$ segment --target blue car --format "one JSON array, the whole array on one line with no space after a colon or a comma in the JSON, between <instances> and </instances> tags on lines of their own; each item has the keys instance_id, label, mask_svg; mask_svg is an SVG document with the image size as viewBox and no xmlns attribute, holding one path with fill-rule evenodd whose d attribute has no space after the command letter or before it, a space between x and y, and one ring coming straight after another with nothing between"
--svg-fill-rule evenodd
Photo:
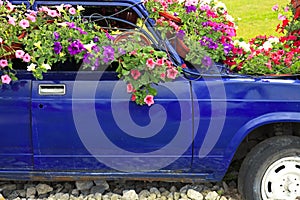
<instances>
[{"instance_id":1,"label":"blue car","mask_svg":"<svg viewBox=\"0 0 300 200\"><path fill-rule=\"evenodd\" d=\"M214 73L202 73L189 65L183 72L181 77L170 83L164 83L153 86L159 91L154 106L141 106L130 101L130 95L125 92L126 84L118 78L117 73L111 70L97 71L79 70L71 64L67 63L46 73L43 80L36 80L30 73L23 69L17 71L19 80L1 86L0 105L0 136L0 180L69 180L106 178L111 179L115 178L182 181L221 181L231 164L238 160L243 160L238 176L238 189L245 199L293 199L300 195L300 85L299 76L273 77L255 77L227 73L223 66L216 63ZM119 28L134 26L136 18L145 19L145 24L148 30L141 33L149 38L153 46L160 48L161 38L141 1L136 0L93 1L89 0L83 2L69 1L70 4L80 4L85 7L86 15L100 7L113 12L118 8L129 8L128 15L135 18L113 19L111 23L115 23ZM164 41L167 49L172 53L173 63L185 63L168 42ZM38 0L34 4L35 8L65 3L68 1L46 1ZM13 1L13 3L22 3L22 1Z\"/></svg>"}]
</instances>

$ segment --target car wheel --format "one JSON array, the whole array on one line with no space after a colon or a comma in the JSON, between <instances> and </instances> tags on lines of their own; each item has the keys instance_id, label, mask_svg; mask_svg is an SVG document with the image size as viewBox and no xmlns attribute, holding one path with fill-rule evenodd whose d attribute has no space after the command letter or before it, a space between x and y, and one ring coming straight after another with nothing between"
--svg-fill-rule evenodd
<instances>
[{"instance_id":1,"label":"car wheel","mask_svg":"<svg viewBox=\"0 0 300 200\"><path fill-rule=\"evenodd\" d=\"M266 140L254 147L244 160L240 169L238 180L238 187L239 191L246 200L264 200L268 199L287 200L294 200L300 197L300 138L295 136L278 136Z\"/></svg>"}]
</instances>

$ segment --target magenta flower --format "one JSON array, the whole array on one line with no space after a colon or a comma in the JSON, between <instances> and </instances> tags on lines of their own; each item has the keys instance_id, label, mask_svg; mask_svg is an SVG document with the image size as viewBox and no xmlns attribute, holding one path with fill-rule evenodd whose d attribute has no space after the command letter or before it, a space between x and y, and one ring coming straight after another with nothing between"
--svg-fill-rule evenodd
<instances>
[{"instance_id":1,"label":"magenta flower","mask_svg":"<svg viewBox=\"0 0 300 200\"><path fill-rule=\"evenodd\" d=\"M8 61L5 59L1 59L0 62L0 66L3 68L7 66L8 66Z\"/></svg>"},{"instance_id":2,"label":"magenta flower","mask_svg":"<svg viewBox=\"0 0 300 200\"><path fill-rule=\"evenodd\" d=\"M84 45L79 41L81 40L75 40L75 41L71 43L68 47L68 52L69 50L70 55L75 55L81 53L84 49L85 51Z\"/></svg>"},{"instance_id":3,"label":"magenta flower","mask_svg":"<svg viewBox=\"0 0 300 200\"><path fill-rule=\"evenodd\" d=\"M24 29L25 29L29 27L29 21L25 19L23 19L19 22L19 26L20 26Z\"/></svg>"},{"instance_id":4,"label":"magenta flower","mask_svg":"<svg viewBox=\"0 0 300 200\"><path fill-rule=\"evenodd\" d=\"M277 11L279 8L278 4L277 4L273 6L272 9L273 11Z\"/></svg>"},{"instance_id":5,"label":"magenta flower","mask_svg":"<svg viewBox=\"0 0 300 200\"><path fill-rule=\"evenodd\" d=\"M159 58L156 62L157 65L162 66L164 63L164 59L162 57L160 60Z\"/></svg>"},{"instance_id":6,"label":"magenta flower","mask_svg":"<svg viewBox=\"0 0 300 200\"><path fill-rule=\"evenodd\" d=\"M54 39L57 40L60 38L60 34L58 32L54 32L53 35L54 35Z\"/></svg>"},{"instance_id":7,"label":"magenta flower","mask_svg":"<svg viewBox=\"0 0 300 200\"><path fill-rule=\"evenodd\" d=\"M28 63L29 61L30 63L31 57L27 52L23 57L23 61Z\"/></svg>"},{"instance_id":8,"label":"magenta flower","mask_svg":"<svg viewBox=\"0 0 300 200\"><path fill-rule=\"evenodd\" d=\"M52 18L59 16L59 14L56 10L52 10L50 8L47 12L49 16L54 17Z\"/></svg>"},{"instance_id":9,"label":"magenta flower","mask_svg":"<svg viewBox=\"0 0 300 200\"><path fill-rule=\"evenodd\" d=\"M138 71L140 70L134 69L132 69L130 73L131 73L131 75L135 81L136 80L141 76L141 73Z\"/></svg>"},{"instance_id":10,"label":"magenta flower","mask_svg":"<svg viewBox=\"0 0 300 200\"><path fill-rule=\"evenodd\" d=\"M69 12L71 15L75 15L76 13L76 9L73 7L72 6L69 10Z\"/></svg>"},{"instance_id":11,"label":"magenta flower","mask_svg":"<svg viewBox=\"0 0 300 200\"><path fill-rule=\"evenodd\" d=\"M154 102L153 95L148 95L144 98L144 102L149 106L152 106L150 105L154 104Z\"/></svg>"},{"instance_id":12,"label":"magenta flower","mask_svg":"<svg viewBox=\"0 0 300 200\"><path fill-rule=\"evenodd\" d=\"M22 59L25 54L26 53L22 50L16 50L15 54L16 58L18 58Z\"/></svg>"},{"instance_id":13,"label":"magenta flower","mask_svg":"<svg viewBox=\"0 0 300 200\"><path fill-rule=\"evenodd\" d=\"M8 76L10 75L2 75L1 77L2 83L7 84L9 84L11 81L12 79Z\"/></svg>"}]
</instances>

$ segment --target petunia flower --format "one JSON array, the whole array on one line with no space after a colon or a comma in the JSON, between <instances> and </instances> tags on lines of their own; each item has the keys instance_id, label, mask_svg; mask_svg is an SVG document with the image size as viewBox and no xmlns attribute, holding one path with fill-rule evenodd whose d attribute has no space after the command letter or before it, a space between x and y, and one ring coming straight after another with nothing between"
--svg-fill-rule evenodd
<instances>
[{"instance_id":1,"label":"petunia flower","mask_svg":"<svg viewBox=\"0 0 300 200\"><path fill-rule=\"evenodd\" d=\"M60 53L62 50L62 46L60 42L54 42L54 50L55 54L60 54Z\"/></svg>"},{"instance_id":2,"label":"petunia flower","mask_svg":"<svg viewBox=\"0 0 300 200\"><path fill-rule=\"evenodd\" d=\"M136 80L141 76L141 73L138 71L140 70L134 69L132 69L130 73L131 73L131 75L135 81Z\"/></svg>"},{"instance_id":3,"label":"petunia flower","mask_svg":"<svg viewBox=\"0 0 300 200\"><path fill-rule=\"evenodd\" d=\"M2 83L7 84L9 84L11 81L12 80L9 75L5 74L7 75L2 75L1 77Z\"/></svg>"},{"instance_id":4,"label":"petunia flower","mask_svg":"<svg viewBox=\"0 0 300 200\"><path fill-rule=\"evenodd\" d=\"M30 62L31 58L31 57L27 52L23 57L23 61L26 62Z\"/></svg>"},{"instance_id":5,"label":"petunia flower","mask_svg":"<svg viewBox=\"0 0 300 200\"><path fill-rule=\"evenodd\" d=\"M28 20L24 19L23 19L19 22L19 26L23 28L24 29L28 28L30 25Z\"/></svg>"},{"instance_id":6,"label":"petunia flower","mask_svg":"<svg viewBox=\"0 0 300 200\"><path fill-rule=\"evenodd\" d=\"M134 89L131 83L128 83L127 86L127 92L130 93L134 91Z\"/></svg>"},{"instance_id":7,"label":"petunia flower","mask_svg":"<svg viewBox=\"0 0 300 200\"><path fill-rule=\"evenodd\" d=\"M156 64L156 63L152 58L148 58L150 59L147 59L146 64L149 69L154 69L154 68Z\"/></svg>"},{"instance_id":8,"label":"petunia flower","mask_svg":"<svg viewBox=\"0 0 300 200\"><path fill-rule=\"evenodd\" d=\"M22 50L16 50L15 54L16 58L18 58L22 59L25 54L26 53Z\"/></svg>"},{"instance_id":9,"label":"petunia flower","mask_svg":"<svg viewBox=\"0 0 300 200\"><path fill-rule=\"evenodd\" d=\"M144 102L149 106L152 106L150 105L154 104L154 102L153 95L148 95L144 98Z\"/></svg>"},{"instance_id":10,"label":"petunia flower","mask_svg":"<svg viewBox=\"0 0 300 200\"><path fill-rule=\"evenodd\" d=\"M8 66L8 61L5 59L1 59L0 62L0 66L3 68L7 66Z\"/></svg>"},{"instance_id":11,"label":"petunia flower","mask_svg":"<svg viewBox=\"0 0 300 200\"><path fill-rule=\"evenodd\" d=\"M167 70L167 78L174 79L175 79L178 73L178 71L174 68L176 67L173 67Z\"/></svg>"}]
</instances>

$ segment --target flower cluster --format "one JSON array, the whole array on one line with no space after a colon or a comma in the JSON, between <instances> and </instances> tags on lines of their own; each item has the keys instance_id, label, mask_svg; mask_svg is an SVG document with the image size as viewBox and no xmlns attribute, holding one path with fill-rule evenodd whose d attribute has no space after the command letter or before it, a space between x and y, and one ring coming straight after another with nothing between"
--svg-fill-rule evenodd
<instances>
[{"instance_id":1,"label":"flower cluster","mask_svg":"<svg viewBox=\"0 0 300 200\"><path fill-rule=\"evenodd\" d=\"M294 18L293 9L290 5L283 8L283 12L280 11L278 5L275 5L272 9L278 13L278 19L282 21L277 27L277 31L286 35L280 37L270 36L258 36L252 39L247 43L243 41L235 41L231 56L228 56L225 63L229 65L233 71L245 74L263 75L270 74L298 74L300 71L300 27L299 18Z\"/></svg>"},{"instance_id":2,"label":"flower cluster","mask_svg":"<svg viewBox=\"0 0 300 200\"><path fill-rule=\"evenodd\" d=\"M215 62L221 62L225 60L227 55L230 53L233 47L233 42L232 38L236 35L236 29L233 18L228 13L225 4L217 0L150 0L145 2L145 6L152 12L150 16L156 20L156 25L161 32L165 33L167 37L171 40L176 37L180 40L183 40L188 49L187 55L183 54L179 54L187 60L199 65L203 59L203 56L208 56Z\"/></svg>"},{"instance_id":3,"label":"flower cluster","mask_svg":"<svg viewBox=\"0 0 300 200\"><path fill-rule=\"evenodd\" d=\"M24 5L17 7L9 2L0 0L0 26L4 29L0 34L0 56L1 84L9 84L13 80L17 79L15 75L14 62L18 60L24 63L27 67L27 71L31 71L35 78L42 79L44 73L51 69L56 63L63 63L68 60L82 64L84 69L89 68L93 70L103 69L112 64L119 65L117 72L120 78L124 80L128 84L127 91L132 94L132 100L141 105L146 104L150 106L154 103L154 97L157 92L150 84L174 80L181 73L181 68L173 66L166 53L155 50L150 46L141 46L135 35L128 36L124 42L115 42L115 37L109 33L109 30L104 29L98 25L85 20L81 15L81 11L85 9L81 6L73 6L68 4L51 7L42 6L36 11L30 10Z\"/></svg>"}]
</instances>

